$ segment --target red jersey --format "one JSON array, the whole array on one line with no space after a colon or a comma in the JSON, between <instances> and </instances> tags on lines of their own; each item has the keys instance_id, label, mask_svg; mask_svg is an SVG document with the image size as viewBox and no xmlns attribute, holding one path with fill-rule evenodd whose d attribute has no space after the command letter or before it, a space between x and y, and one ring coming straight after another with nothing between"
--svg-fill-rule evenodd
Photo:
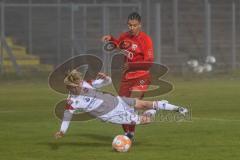
<instances>
[{"instance_id":1,"label":"red jersey","mask_svg":"<svg viewBox=\"0 0 240 160\"><path fill-rule=\"evenodd\" d=\"M125 78L128 79L138 78L145 75L149 74L149 68L150 68L154 58L153 51L153 47L151 38L145 33L141 31L138 35L132 35L128 32L122 33L118 39L116 39L112 37L111 40L115 42L121 49L121 44L125 44L126 46L125 50L126 50L130 53L125 58L125 63L127 63L129 68L124 74L125 74Z\"/></svg>"}]
</instances>

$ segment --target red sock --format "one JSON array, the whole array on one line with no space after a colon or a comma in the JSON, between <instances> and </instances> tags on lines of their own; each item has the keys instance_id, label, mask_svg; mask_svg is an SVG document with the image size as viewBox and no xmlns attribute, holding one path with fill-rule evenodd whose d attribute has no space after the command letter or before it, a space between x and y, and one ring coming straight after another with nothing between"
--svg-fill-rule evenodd
<instances>
[{"instance_id":1,"label":"red sock","mask_svg":"<svg viewBox=\"0 0 240 160\"><path fill-rule=\"evenodd\" d=\"M129 132L134 133L135 131L135 125L129 125Z\"/></svg>"},{"instance_id":2,"label":"red sock","mask_svg":"<svg viewBox=\"0 0 240 160\"><path fill-rule=\"evenodd\" d=\"M122 127L125 133L128 133L129 131L129 125L127 124L122 124Z\"/></svg>"}]
</instances>

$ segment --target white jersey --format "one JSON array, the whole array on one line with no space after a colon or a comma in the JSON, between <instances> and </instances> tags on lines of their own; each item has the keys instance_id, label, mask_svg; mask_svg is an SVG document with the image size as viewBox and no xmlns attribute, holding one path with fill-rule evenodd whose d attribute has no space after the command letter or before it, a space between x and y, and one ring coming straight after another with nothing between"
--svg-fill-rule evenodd
<instances>
[{"instance_id":1,"label":"white jersey","mask_svg":"<svg viewBox=\"0 0 240 160\"><path fill-rule=\"evenodd\" d=\"M103 102L103 100L95 97L94 96L78 95L71 95L71 93L68 97L68 102L71 107L73 107L69 109L73 112L78 109L82 109L85 112L89 112L99 107ZM89 89L92 90L94 89L90 84L85 81L84 81L82 85L84 91L85 90Z\"/></svg>"},{"instance_id":2,"label":"white jersey","mask_svg":"<svg viewBox=\"0 0 240 160\"><path fill-rule=\"evenodd\" d=\"M107 121L113 123L124 124L139 123L138 120L138 116L134 114L134 109L129 106L134 105L135 101L135 100L131 98L121 97L117 97L107 93L98 92L96 89L107 85L111 83L112 82L110 77L107 77L107 78L103 80L103 79L94 80L91 85L85 81L83 82L82 86L82 90L80 95L71 95L71 93L68 97L68 104L66 109L64 113L63 121L61 127L61 131L65 133L68 127L72 117L72 115L75 111L80 110L88 113L91 115L104 121Z\"/></svg>"},{"instance_id":3,"label":"white jersey","mask_svg":"<svg viewBox=\"0 0 240 160\"><path fill-rule=\"evenodd\" d=\"M110 77L107 79L102 81L98 80L93 81L92 84L94 85L91 85L85 81L84 81L82 85L82 89L80 95L73 95L69 94L68 99L67 98L68 105L67 109L72 113L76 111L76 110L80 110L84 112L87 112L92 115L96 117L105 114L109 112L116 107L119 101L115 96L109 93L107 93L99 92L99 91L95 89L106 85L107 85L111 83L111 81Z\"/></svg>"}]
</instances>

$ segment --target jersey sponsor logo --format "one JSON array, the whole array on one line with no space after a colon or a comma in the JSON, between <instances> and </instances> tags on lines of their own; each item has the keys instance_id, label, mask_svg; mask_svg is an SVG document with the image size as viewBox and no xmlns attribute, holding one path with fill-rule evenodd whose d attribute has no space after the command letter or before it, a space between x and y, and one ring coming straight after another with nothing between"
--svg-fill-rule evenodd
<instances>
[{"instance_id":1,"label":"jersey sponsor logo","mask_svg":"<svg viewBox=\"0 0 240 160\"><path fill-rule=\"evenodd\" d=\"M132 50L135 51L137 49L138 45L136 44L132 44Z\"/></svg>"},{"instance_id":2,"label":"jersey sponsor logo","mask_svg":"<svg viewBox=\"0 0 240 160\"><path fill-rule=\"evenodd\" d=\"M90 90L87 88L83 88L83 92L86 93Z\"/></svg>"},{"instance_id":3,"label":"jersey sponsor logo","mask_svg":"<svg viewBox=\"0 0 240 160\"><path fill-rule=\"evenodd\" d=\"M96 98L92 98L92 99L88 105L87 106L88 109L91 110L94 108L94 103L95 103L97 99ZM90 101L90 98L89 99Z\"/></svg>"},{"instance_id":4,"label":"jersey sponsor logo","mask_svg":"<svg viewBox=\"0 0 240 160\"><path fill-rule=\"evenodd\" d=\"M139 83L141 85L142 85L146 82L144 80L140 80Z\"/></svg>"},{"instance_id":5,"label":"jersey sponsor logo","mask_svg":"<svg viewBox=\"0 0 240 160\"><path fill-rule=\"evenodd\" d=\"M91 101L90 100L90 98L87 97L83 99L86 101L87 102Z\"/></svg>"}]
</instances>

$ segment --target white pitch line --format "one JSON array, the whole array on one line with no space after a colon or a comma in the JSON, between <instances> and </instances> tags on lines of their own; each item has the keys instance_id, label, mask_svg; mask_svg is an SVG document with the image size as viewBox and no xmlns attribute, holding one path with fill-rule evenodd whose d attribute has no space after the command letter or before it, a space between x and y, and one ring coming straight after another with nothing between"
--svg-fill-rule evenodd
<instances>
[{"instance_id":1,"label":"white pitch line","mask_svg":"<svg viewBox=\"0 0 240 160\"><path fill-rule=\"evenodd\" d=\"M31 112L46 112L50 110L37 110L23 111L19 111L9 110L1 111L0 109L0 114L3 113L18 113Z\"/></svg>"},{"instance_id":2,"label":"white pitch line","mask_svg":"<svg viewBox=\"0 0 240 160\"><path fill-rule=\"evenodd\" d=\"M214 118L205 118L195 117L190 118L193 120L200 120L211 121L215 121L230 122L240 122L240 119L228 119ZM4 111L0 111L0 115L2 113L17 113L32 112L49 112L49 110L38 110L24 111L18 111L10 110L6 110Z\"/></svg>"},{"instance_id":3,"label":"white pitch line","mask_svg":"<svg viewBox=\"0 0 240 160\"><path fill-rule=\"evenodd\" d=\"M238 119L228 119L214 118L204 118L194 117L191 119L195 120L193 119L200 120L212 121L216 121L229 122L240 122L240 120Z\"/></svg>"}]
</instances>

